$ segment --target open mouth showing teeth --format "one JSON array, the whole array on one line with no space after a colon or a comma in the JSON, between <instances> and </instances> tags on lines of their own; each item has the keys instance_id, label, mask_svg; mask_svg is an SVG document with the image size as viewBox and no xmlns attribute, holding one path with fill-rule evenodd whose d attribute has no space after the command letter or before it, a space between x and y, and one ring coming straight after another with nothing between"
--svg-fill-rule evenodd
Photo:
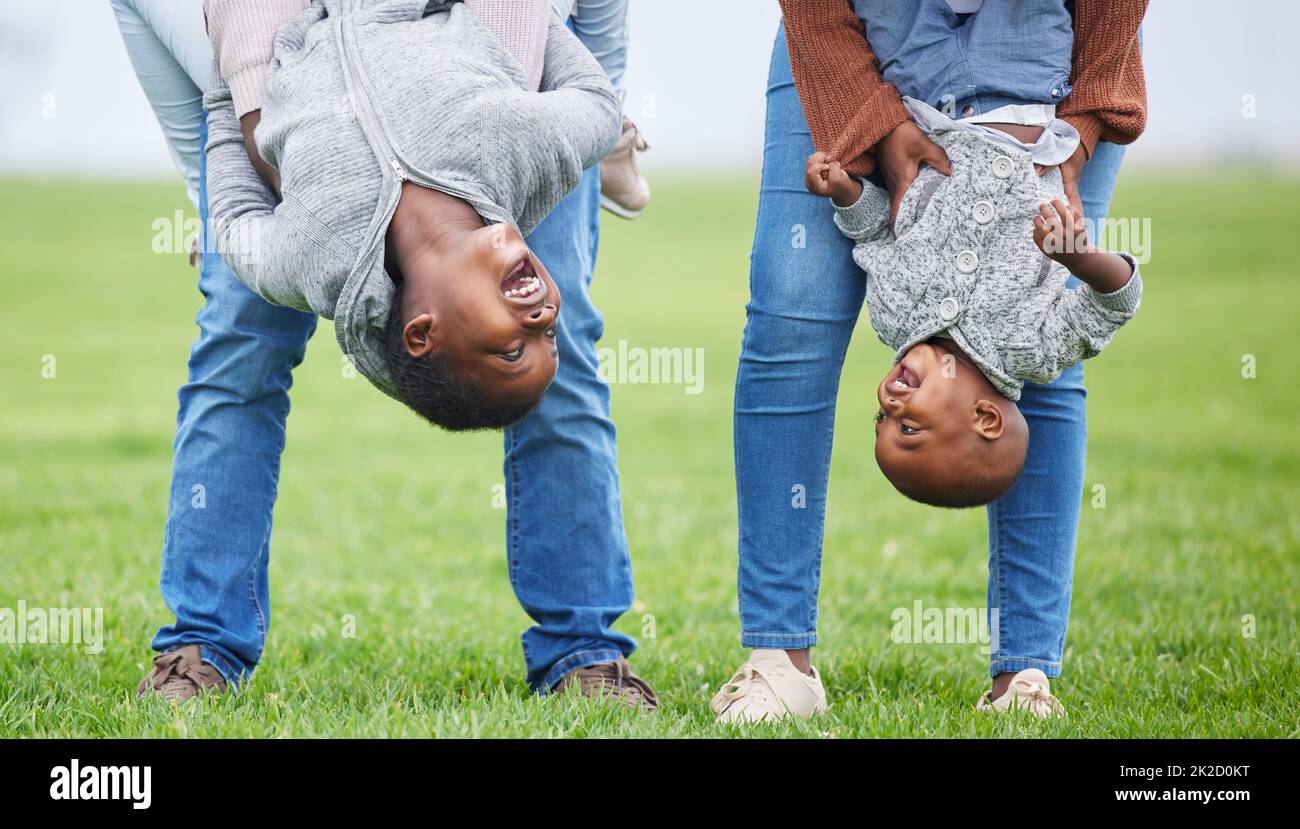
<instances>
[{"instance_id":1,"label":"open mouth showing teeth","mask_svg":"<svg viewBox=\"0 0 1300 829\"><path fill-rule=\"evenodd\" d=\"M525 299L536 295L543 290L544 285L541 279L536 273L529 257L524 257L501 282L501 292L505 297L515 299Z\"/></svg>"},{"instance_id":2,"label":"open mouth showing teeth","mask_svg":"<svg viewBox=\"0 0 1300 829\"><path fill-rule=\"evenodd\" d=\"M920 384L919 378L911 368L904 364L900 364L894 375L887 384L887 388L892 391L899 392L911 391L919 388Z\"/></svg>"}]
</instances>

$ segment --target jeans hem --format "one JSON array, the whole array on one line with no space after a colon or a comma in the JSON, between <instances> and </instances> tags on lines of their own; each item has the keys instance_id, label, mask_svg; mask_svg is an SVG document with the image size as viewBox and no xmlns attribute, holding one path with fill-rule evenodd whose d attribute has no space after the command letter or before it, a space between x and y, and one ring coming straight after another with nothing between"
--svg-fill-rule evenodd
<instances>
[{"instance_id":1,"label":"jeans hem","mask_svg":"<svg viewBox=\"0 0 1300 829\"><path fill-rule=\"evenodd\" d=\"M1061 662L1022 657L997 657L990 661L990 676L994 677L1002 673L1013 673L1028 669L1035 668L1041 670L1049 678L1057 678L1061 672Z\"/></svg>"},{"instance_id":2,"label":"jeans hem","mask_svg":"<svg viewBox=\"0 0 1300 829\"><path fill-rule=\"evenodd\" d=\"M788 634L778 633L762 633L742 631L741 642L742 647L751 648L793 650L799 650L815 646L817 642L817 635L815 631L809 632Z\"/></svg>"},{"instance_id":3,"label":"jeans hem","mask_svg":"<svg viewBox=\"0 0 1300 829\"><path fill-rule=\"evenodd\" d=\"M548 695L564 676L574 670L596 664L615 661L624 657L624 653L620 650L615 649L579 651L566 657L555 664L547 673L540 686L534 689L537 694Z\"/></svg>"},{"instance_id":4,"label":"jeans hem","mask_svg":"<svg viewBox=\"0 0 1300 829\"><path fill-rule=\"evenodd\" d=\"M231 662L205 644L199 643L200 658L218 670L231 690L237 691L250 675L241 668L238 668ZM178 648L192 643L181 643Z\"/></svg>"}]
</instances>

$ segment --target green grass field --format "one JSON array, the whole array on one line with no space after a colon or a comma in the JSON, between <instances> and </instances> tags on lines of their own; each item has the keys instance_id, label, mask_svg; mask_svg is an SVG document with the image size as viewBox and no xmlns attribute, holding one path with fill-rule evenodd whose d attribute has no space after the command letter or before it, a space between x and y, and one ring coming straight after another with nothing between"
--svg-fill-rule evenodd
<instances>
[{"instance_id":1,"label":"green grass field","mask_svg":"<svg viewBox=\"0 0 1300 829\"><path fill-rule=\"evenodd\" d=\"M153 254L151 221L185 205L179 185L0 183L0 605L103 607L106 650L92 657L73 645L0 645L0 736L726 736L707 711L707 698L741 661L735 594L736 526L731 440L732 387L741 333L756 185L737 178L705 184L656 180L656 201L638 223L607 220L594 292L606 316L606 342L705 348L705 393L687 397L678 386L618 385L613 393L638 601L619 626L636 637L654 619L632 664L655 685L664 706L653 718L570 698L537 699L526 692L518 635L528 624L507 583L502 512L491 504L500 477L500 436L451 437L429 429L358 379L343 379L333 334L323 325L296 377L272 553L273 624L263 663L244 694L181 707L135 701L132 691L148 665L150 636L169 619L157 588L176 399L201 297L184 256ZM1070 737L1297 736L1300 586L1300 367L1295 352L1300 181L1244 171L1212 178L1130 176L1121 182L1113 214L1154 217L1144 310L1107 353L1089 365L1089 457L1064 675L1053 687L1071 714L1055 724L985 717L972 709L988 678L979 645L910 645L891 642L891 611L912 605L978 607L984 604L987 570L984 513L931 511L893 493L870 459L871 388L890 357L862 321L842 383L822 581L819 663L831 696L831 714L815 722L753 729L758 736L1055 736ZM1257 377L1242 378L1243 355L1255 355ZM356 616L356 638L341 635L345 613ZM56 379L41 377L46 354L56 357ZM1092 486L1106 487L1105 508L1092 506ZM665 298L672 312L646 313Z\"/></svg>"}]
</instances>

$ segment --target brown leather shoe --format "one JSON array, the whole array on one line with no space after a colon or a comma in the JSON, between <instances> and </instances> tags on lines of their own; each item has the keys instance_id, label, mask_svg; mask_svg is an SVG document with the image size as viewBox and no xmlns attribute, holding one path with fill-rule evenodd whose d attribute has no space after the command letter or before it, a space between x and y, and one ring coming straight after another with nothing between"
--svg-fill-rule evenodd
<instances>
[{"instance_id":1,"label":"brown leather shoe","mask_svg":"<svg viewBox=\"0 0 1300 829\"><path fill-rule=\"evenodd\" d=\"M555 693L564 693L575 683L584 697L611 699L633 709L649 713L657 709L657 698L649 685L632 671L626 659L620 657L617 661L600 663L576 669L566 674L554 687Z\"/></svg>"},{"instance_id":2,"label":"brown leather shoe","mask_svg":"<svg viewBox=\"0 0 1300 829\"><path fill-rule=\"evenodd\" d=\"M137 697L153 696L176 702L207 692L224 693L227 688L227 683L215 667L201 661L198 645L187 645L176 650L156 655L152 661L154 668L137 686Z\"/></svg>"}]
</instances>

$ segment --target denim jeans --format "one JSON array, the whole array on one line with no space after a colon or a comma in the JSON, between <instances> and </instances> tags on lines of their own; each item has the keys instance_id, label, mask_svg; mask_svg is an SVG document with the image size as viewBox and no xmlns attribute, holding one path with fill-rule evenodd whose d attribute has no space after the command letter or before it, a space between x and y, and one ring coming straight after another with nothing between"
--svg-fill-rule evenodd
<instances>
[{"instance_id":1,"label":"denim jeans","mask_svg":"<svg viewBox=\"0 0 1300 829\"><path fill-rule=\"evenodd\" d=\"M630 559L622 515L615 428L609 417L609 386L599 377L596 344L603 333L603 320L588 293L597 254L600 205L599 165L588 170L579 185L526 239L559 287L564 300L556 335L561 358L558 373L538 410L505 433L505 475L508 505L506 537L511 583L523 608L538 623L521 636L529 682L535 689L546 691L573 669L627 655L636 647L635 641L610 627L631 606L633 591Z\"/></svg>"},{"instance_id":2,"label":"denim jeans","mask_svg":"<svg viewBox=\"0 0 1300 829\"><path fill-rule=\"evenodd\" d=\"M218 255L204 246L198 284L206 302L197 317L200 334L190 353L188 382L181 387L160 587L176 623L160 628L151 645L162 653L190 643L234 685L248 678L260 659L270 621L268 570L272 522L293 370L302 360L317 317L267 303L240 283ZM610 628L632 602L631 565L622 520L614 426L609 419L608 387L598 379L595 345L604 325L588 294L598 246L599 170L591 169L578 186L527 239L566 299L557 332L562 361L542 407L505 434L509 574L518 599L537 624L522 635L527 677L532 688L545 692L569 670L631 653L637 643ZM185 37L164 37L148 25L171 0L114 0L129 53L181 170L195 170L200 214L206 228L206 166L200 148L206 143L206 124L195 79L186 76L181 55L202 54L201 65L210 66L211 56L198 3L184 5L194 19L179 26Z\"/></svg>"},{"instance_id":3,"label":"denim jeans","mask_svg":"<svg viewBox=\"0 0 1300 829\"><path fill-rule=\"evenodd\" d=\"M863 21L868 40L879 62L882 77L902 92L954 117L969 117L1008 104L1057 104L1070 92L1071 55L1074 39L1073 22L1063 0L989 0L974 14L955 14L945 0L853 0L854 11Z\"/></svg>"},{"instance_id":4,"label":"denim jeans","mask_svg":"<svg viewBox=\"0 0 1300 829\"><path fill-rule=\"evenodd\" d=\"M185 179L190 200L197 206L199 182L199 136L202 113L201 96L211 68L212 52L206 33L201 4L170 2L166 0L112 0L111 5L133 69L163 130L172 159Z\"/></svg>"},{"instance_id":5,"label":"denim jeans","mask_svg":"<svg viewBox=\"0 0 1300 829\"><path fill-rule=\"evenodd\" d=\"M843 360L864 299L865 275L851 259L852 243L836 229L828 200L808 194L803 182L804 163L813 146L792 78L783 27L773 48L768 86L763 170L750 274L750 298L735 391L734 436L739 519L739 601L744 647L798 649L816 645L823 529L837 394ZM1050 676L1058 676L1070 604L1075 536L1082 492L1086 426L1083 369L1076 365L1050 385L1026 384L1020 405L1030 428L1028 456L1022 474L1007 495L988 508L990 552L989 606L998 610L999 629L992 643L990 674L1037 666ZM1105 214L1122 155L1121 147L1102 143L1085 168L1080 186L1087 214L1094 219ZM791 491L796 484L805 487L805 508L791 509ZM802 228L803 246L791 245L793 228Z\"/></svg>"},{"instance_id":6,"label":"denim jeans","mask_svg":"<svg viewBox=\"0 0 1300 829\"><path fill-rule=\"evenodd\" d=\"M575 0L550 0L553 13L566 20L579 39L596 58L616 91L622 93L627 63L628 31L627 15L628 11L628 0Z\"/></svg>"}]
</instances>

